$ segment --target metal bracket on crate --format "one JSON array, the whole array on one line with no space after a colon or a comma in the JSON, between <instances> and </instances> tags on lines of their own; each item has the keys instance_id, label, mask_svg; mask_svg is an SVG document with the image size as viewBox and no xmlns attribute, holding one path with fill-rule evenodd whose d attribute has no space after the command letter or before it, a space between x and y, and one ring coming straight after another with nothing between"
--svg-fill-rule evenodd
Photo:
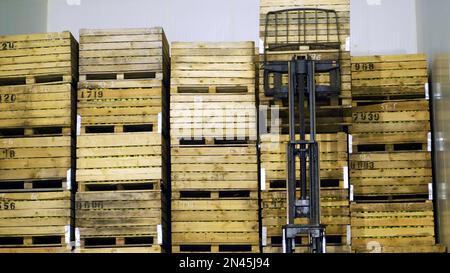
<instances>
[{"instance_id":1,"label":"metal bracket on crate","mask_svg":"<svg viewBox=\"0 0 450 273\"><path fill-rule=\"evenodd\" d=\"M326 253L326 240L325 227L321 225L284 225L283 228L283 237L285 241L285 252L290 253L295 252L295 239L299 234L308 235L310 240L310 253Z\"/></svg>"}]
</instances>

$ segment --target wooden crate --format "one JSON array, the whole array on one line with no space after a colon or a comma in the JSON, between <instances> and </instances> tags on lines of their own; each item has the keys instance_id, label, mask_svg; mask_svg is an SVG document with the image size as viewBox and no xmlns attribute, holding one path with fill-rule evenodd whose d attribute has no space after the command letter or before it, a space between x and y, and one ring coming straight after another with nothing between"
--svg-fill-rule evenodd
<instances>
[{"instance_id":1,"label":"wooden crate","mask_svg":"<svg viewBox=\"0 0 450 273\"><path fill-rule=\"evenodd\" d=\"M137 132L141 131L150 132L162 132L168 137L167 127L168 109L168 94L166 85L161 81L130 81L80 82L78 86L78 114L81 121L81 134L92 132L96 132L100 130L119 133L124 132Z\"/></svg>"},{"instance_id":2,"label":"wooden crate","mask_svg":"<svg viewBox=\"0 0 450 273\"><path fill-rule=\"evenodd\" d=\"M432 182L432 166L431 153L422 151L413 152L377 152L350 154L350 181L353 188L353 192L355 200L366 200L413 199L428 199L430 191L429 187Z\"/></svg>"},{"instance_id":3,"label":"wooden crate","mask_svg":"<svg viewBox=\"0 0 450 273\"><path fill-rule=\"evenodd\" d=\"M62 136L60 137L43 137L21 138L6 138L0 139L0 192L15 191L43 191L53 190L70 189L74 175L73 162L73 151L74 147L70 136Z\"/></svg>"},{"instance_id":4,"label":"wooden crate","mask_svg":"<svg viewBox=\"0 0 450 273\"><path fill-rule=\"evenodd\" d=\"M297 42L299 34L303 37L302 41L307 42L326 42L330 40L339 40L342 44L342 50L345 50L345 44L347 39L350 35L350 0L264 0L260 0L260 36L263 40L265 36L266 16L268 12L294 8L318 8L335 10L337 14L339 32L334 25L330 24L331 18L326 18L318 14L313 13L305 15L306 24L299 26L297 18L289 16L290 20L286 20L286 17L280 16L276 21L277 25L275 27L275 21L271 20L268 30L268 38L266 46L275 42L275 33L276 29L283 36L281 41L277 40L276 42ZM310 23L317 17L318 26ZM329 39L325 36L328 32L330 35Z\"/></svg>"},{"instance_id":5,"label":"wooden crate","mask_svg":"<svg viewBox=\"0 0 450 273\"><path fill-rule=\"evenodd\" d=\"M33 193L4 193L0 194L0 252L42 252L65 251L70 250L71 234L73 237L73 221L72 194L69 192L37 192Z\"/></svg>"},{"instance_id":6,"label":"wooden crate","mask_svg":"<svg viewBox=\"0 0 450 273\"><path fill-rule=\"evenodd\" d=\"M443 248L435 246L435 235L433 205L431 201L426 202L406 203L365 203L359 204L355 203L351 204L352 245L353 249L357 252L435 252Z\"/></svg>"},{"instance_id":7,"label":"wooden crate","mask_svg":"<svg viewBox=\"0 0 450 273\"><path fill-rule=\"evenodd\" d=\"M172 191L172 252L259 252L259 244L258 191L238 191L229 189L218 191Z\"/></svg>"},{"instance_id":8,"label":"wooden crate","mask_svg":"<svg viewBox=\"0 0 450 273\"><path fill-rule=\"evenodd\" d=\"M155 79L168 81L169 77L170 63L169 44L162 28L156 27L154 28L122 29L82 29L80 32L80 81L111 80L144 79Z\"/></svg>"},{"instance_id":9,"label":"wooden crate","mask_svg":"<svg viewBox=\"0 0 450 273\"><path fill-rule=\"evenodd\" d=\"M236 94L231 93L227 94L177 94L171 96L170 124L172 143L179 144L181 139L210 139L231 140L238 139L256 141L257 131L257 124L256 101L254 94Z\"/></svg>"},{"instance_id":10,"label":"wooden crate","mask_svg":"<svg viewBox=\"0 0 450 273\"><path fill-rule=\"evenodd\" d=\"M165 149L164 139L159 133L119 133L117 134L102 134L82 135L77 137L77 182L79 191L116 190L124 190L159 189L161 183L167 182L167 166L168 158Z\"/></svg>"},{"instance_id":11,"label":"wooden crate","mask_svg":"<svg viewBox=\"0 0 450 273\"><path fill-rule=\"evenodd\" d=\"M167 241L167 213L164 193L159 190L147 191L87 192L80 192L76 194L76 223L79 245L77 247L79 252L146 252L151 250L156 253L162 252Z\"/></svg>"},{"instance_id":12,"label":"wooden crate","mask_svg":"<svg viewBox=\"0 0 450 273\"><path fill-rule=\"evenodd\" d=\"M421 150L426 151L430 149L430 145L429 132L431 131L429 107L428 101L424 100L412 100L410 101L396 101L357 107L353 108L353 124L350 129L352 136L352 140L353 152L388 151Z\"/></svg>"},{"instance_id":13,"label":"wooden crate","mask_svg":"<svg viewBox=\"0 0 450 273\"><path fill-rule=\"evenodd\" d=\"M320 173L321 183L322 187L335 188L348 188L348 166L347 143L347 134L343 133L335 134L319 134L317 137L319 143ZM289 139L289 135L280 135L268 134L266 135L261 135L261 172L264 179L261 183L266 190L278 190L287 188L285 183L287 176L287 157L286 152ZM297 163L297 177L299 177L300 162Z\"/></svg>"},{"instance_id":14,"label":"wooden crate","mask_svg":"<svg viewBox=\"0 0 450 273\"><path fill-rule=\"evenodd\" d=\"M0 36L0 85L15 85L53 82L54 83L69 83L78 81L78 43L69 31L57 33L32 34L18 35Z\"/></svg>"},{"instance_id":15,"label":"wooden crate","mask_svg":"<svg viewBox=\"0 0 450 273\"><path fill-rule=\"evenodd\" d=\"M173 42L172 47L171 84L171 94L180 93L211 93L234 92L255 94L256 80L256 58L254 42L207 43L195 43Z\"/></svg>"},{"instance_id":16,"label":"wooden crate","mask_svg":"<svg viewBox=\"0 0 450 273\"><path fill-rule=\"evenodd\" d=\"M345 251L350 244L349 230L350 228L350 210L349 193L347 189L321 189L321 221L326 227L327 244L332 252L340 252ZM282 191L262 191L262 213L263 239L263 246L264 252L269 253L277 249L281 250L282 238L282 227L287 224L286 217L287 213L286 209L287 205L286 201L287 195L286 190ZM308 244L307 238L299 236L297 242L300 246L304 246ZM307 219L297 219L296 224L307 224Z\"/></svg>"},{"instance_id":17,"label":"wooden crate","mask_svg":"<svg viewBox=\"0 0 450 273\"><path fill-rule=\"evenodd\" d=\"M356 107L352 108L353 116L353 123L350 131L352 134L377 133L396 133L415 132L427 133L431 130L430 121L429 102L426 100L411 100L407 101L395 101Z\"/></svg>"},{"instance_id":18,"label":"wooden crate","mask_svg":"<svg viewBox=\"0 0 450 273\"><path fill-rule=\"evenodd\" d=\"M75 128L74 123L75 114L71 103L75 101L75 92L70 83L65 84L51 85L31 85L9 86L0 86L0 137L8 136L27 135L41 135L56 134L71 135L71 128Z\"/></svg>"},{"instance_id":19,"label":"wooden crate","mask_svg":"<svg viewBox=\"0 0 450 273\"><path fill-rule=\"evenodd\" d=\"M171 152L171 180L172 190L249 190L258 191L258 175L257 154L256 145L250 146L246 145L236 146L195 146L172 147Z\"/></svg>"},{"instance_id":20,"label":"wooden crate","mask_svg":"<svg viewBox=\"0 0 450 273\"><path fill-rule=\"evenodd\" d=\"M427 57L422 54L407 54L405 55L373 56L352 57L352 95L354 100L363 101L394 99L427 98L428 86L428 78Z\"/></svg>"}]
</instances>

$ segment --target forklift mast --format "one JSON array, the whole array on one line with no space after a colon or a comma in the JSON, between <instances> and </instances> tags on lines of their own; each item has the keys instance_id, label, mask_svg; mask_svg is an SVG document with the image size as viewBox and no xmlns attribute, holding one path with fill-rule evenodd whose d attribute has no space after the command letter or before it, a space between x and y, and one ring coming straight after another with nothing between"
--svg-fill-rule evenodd
<instances>
[{"instance_id":1,"label":"forklift mast","mask_svg":"<svg viewBox=\"0 0 450 273\"><path fill-rule=\"evenodd\" d=\"M272 97L276 100L287 100L289 108L289 142L287 148L287 223L283 228L283 250L287 253L295 252L295 240L300 235L308 236L311 253L326 253L325 226L321 225L320 216L320 176L319 147L316 137L316 97L327 97L339 95L341 86L339 58L335 60L322 60L312 59L308 52L328 50L340 52L339 30L337 13L332 10L299 8L269 12L266 17L265 31L264 70L264 92L266 96ZM326 74L329 78L329 85L316 85L315 79L317 74ZM307 224L299 225L294 223L297 218L308 219ZM298 180L296 170L298 161L300 165ZM297 181L299 181L300 196L297 196ZM305 117L309 111L309 118L308 125ZM290 59L284 57L279 60L282 55L288 55ZM287 78L287 82L282 81Z\"/></svg>"}]
</instances>

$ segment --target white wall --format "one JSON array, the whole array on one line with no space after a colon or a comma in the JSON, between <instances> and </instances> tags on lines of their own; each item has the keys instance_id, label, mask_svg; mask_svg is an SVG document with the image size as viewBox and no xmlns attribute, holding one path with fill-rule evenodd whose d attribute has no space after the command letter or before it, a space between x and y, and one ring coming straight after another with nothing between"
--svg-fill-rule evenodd
<instances>
[{"instance_id":1,"label":"white wall","mask_svg":"<svg viewBox=\"0 0 450 273\"><path fill-rule=\"evenodd\" d=\"M46 32L47 8L47 0L0 0L0 35L24 34L31 33L39 33Z\"/></svg>"},{"instance_id":2,"label":"white wall","mask_svg":"<svg viewBox=\"0 0 450 273\"><path fill-rule=\"evenodd\" d=\"M396 54L417 53L417 35L416 12L416 5L415 0L351 0L351 21L352 55Z\"/></svg>"},{"instance_id":3,"label":"white wall","mask_svg":"<svg viewBox=\"0 0 450 273\"><path fill-rule=\"evenodd\" d=\"M77 38L79 28L117 28L163 26L170 41L225 41L258 40L258 18L259 0L136 0L49 0L48 7L48 31L55 31L70 30Z\"/></svg>"}]
</instances>

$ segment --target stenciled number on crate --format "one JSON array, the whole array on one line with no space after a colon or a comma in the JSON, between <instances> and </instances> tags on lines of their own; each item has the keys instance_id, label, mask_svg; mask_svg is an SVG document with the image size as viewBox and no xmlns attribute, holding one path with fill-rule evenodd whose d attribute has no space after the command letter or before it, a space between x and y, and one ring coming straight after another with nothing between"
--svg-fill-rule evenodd
<instances>
[{"instance_id":1,"label":"stenciled number on crate","mask_svg":"<svg viewBox=\"0 0 450 273\"><path fill-rule=\"evenodd\" d=\"M2 42L0 47L2 51L3 50L7 50L14 49L15 45L15 43L13 42Z\"/></svg>"},{"instance_id":2,"label":"stenciled number on crate","mask_svg":"<svg viewBox=\"0 0 450 273\"><path fill-rule=\"evenodd\" d=\"M322 55L320 54L308 54L308 55L311 60L318 61L322 60Z\"/></svg>"},{"instance_id":3,"label":"stenciled number on crate","mask_svg":"<svg viewBox=\"0 0 450 273\"><path fill-rule=\"evenodd\" d=\"M374 162L366 161L352 161L350 164L351 169L358 170L374 170L375 168L375 164Z\"/></svg>"},{"instance_id":4,"label":"stenciled number on crate","mask_svg":"<svg viewBox=\"0 0 450 273\"><path fill-rule=\"evenodd\" d=\"M380 114L375 112L376 113L369 112L367 113L354 113L353 115L353 119L355 122L360 121L368 121L370 122L375 121L379 121L380 119Z\"/></svg>"},{"instance_id":5,"label":"stenciled number on crate","mask_svg":"<svg viewBox=\"0 0 450 273\"><path fill-rule=\"evenodd\" d=\"M16 154L15 150L13 149L0 149L1 153L0 154L1 154L1 158L9 159L14 158L15 158Z\"/></svg>"},{"instance_id":6,"label":"stenciled number on crate","mask_svg":"<svg viewBox=\"0 0 450 273\"><path fill-rule=\"evenodd\" d=\"M16 101L16 95L14 94L0 94L0 103L15 103Z\"/></svg>"},{"instance_id":7,"label":"stenciled number on crate","mask_svg":"<svg viewBox=\"0 0 450 273\"><path fill-rule=\"evenodd\" d=\"M104 94L103 91L89 90L87 91L82 91L81 94L81 98L84 99L94 99L103 98Z\"/></svg>"},{"instance_id":8,"label":"stenciled number on crate","mask_svg":"<svg viewBox=\"0 0 450 273\"><path fill-rule=\"evenodd\" d=\"M103 202L99 201L84 201L82 202L77 202L77 209L103 209L104 207Z\"/></svg>"},{"instance_id":9,"label":"stenciled number on crate","mask_svg":"<svg viewBox=\"0 0 450 273\"><path fill-rule=\"evenodd\" d=\"M375 70L375 66L374 63L356 63L354 66L355 70L360 71L373 71Z\"/></svg>"},{"instance_id":10,"label":"stenciled number on crate","mask_svg":"<svg viewBox=\"0 0 450 273\"><path fill-rule=\"evenodd\" d=\"M0 201L0 210L15 210L16 208L16 204L13 202Z\"/></svg>"}]
</instances>

